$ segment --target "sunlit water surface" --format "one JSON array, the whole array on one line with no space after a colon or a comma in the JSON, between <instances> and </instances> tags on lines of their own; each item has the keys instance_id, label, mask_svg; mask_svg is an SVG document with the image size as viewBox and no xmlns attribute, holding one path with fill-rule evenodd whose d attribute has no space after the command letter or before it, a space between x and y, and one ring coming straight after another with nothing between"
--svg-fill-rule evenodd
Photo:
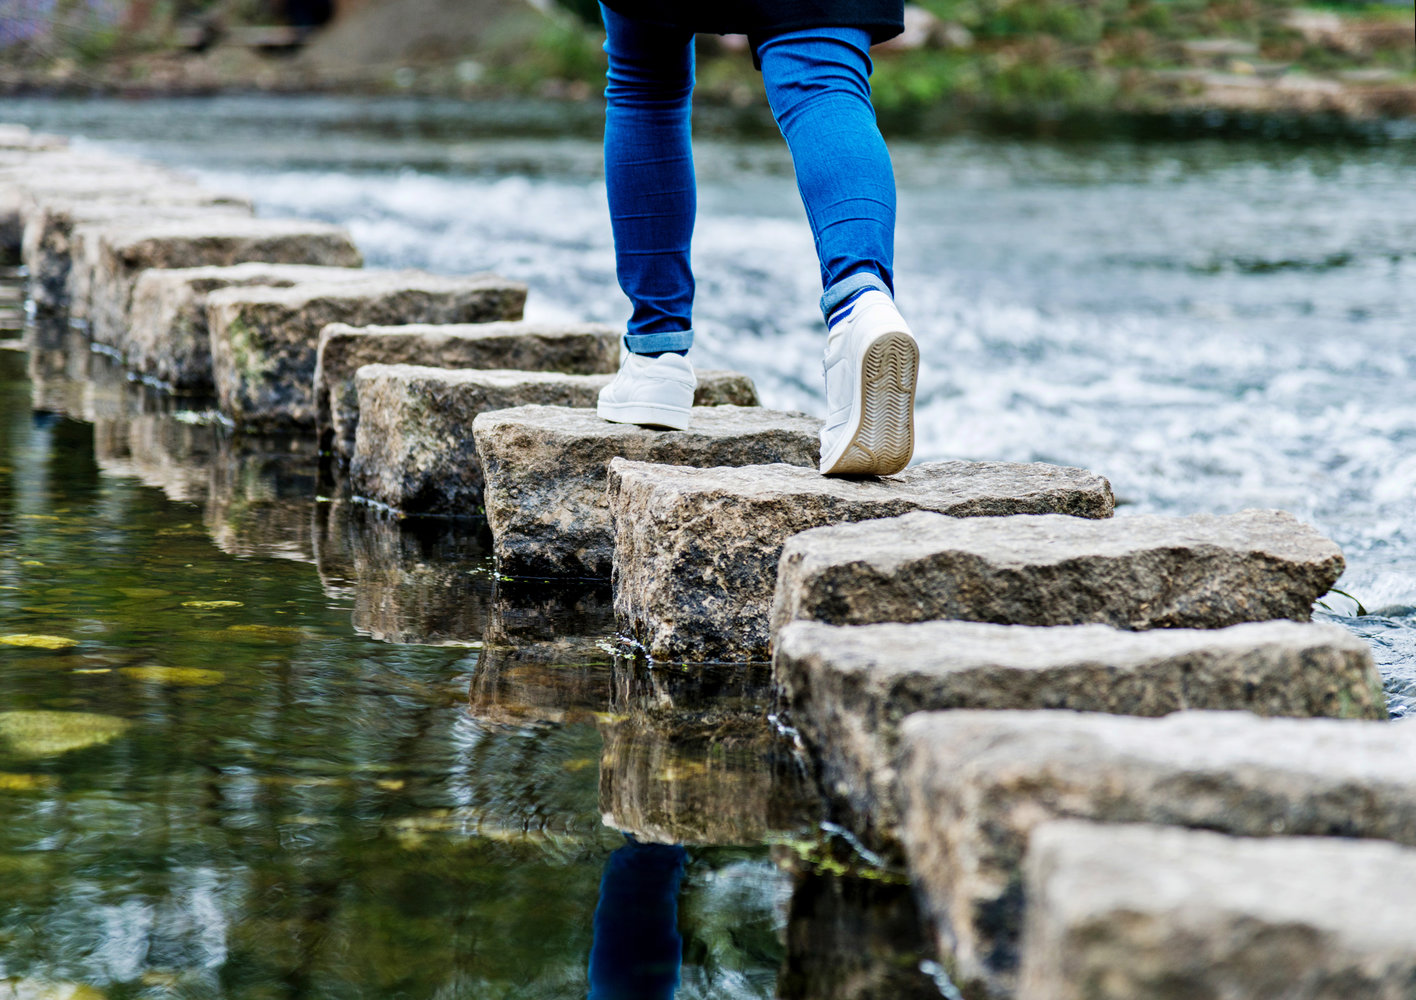
<instances>
[{"instance_id":1,"label":"sunlit water surface","mask_svg":"<svg viewBox=\"0 0 1416 1000\"><path fill-rule=\"evenodd\" d=\"M672 719L626 737L614 722L665 698L656 681L623 677L594 644L612 630L600 596L544 598L535 638L571 667L491 665L487 650L411 643L466 641L522 599L497 594L481 544L455 532L386 525L315 497L306 455L226 456L217 434L197 422L168 469L138 442L162 435L168 456L185 418L111 418L92 389L32 387L21 354L0 353L0 630L76 637L67 650L6 649L0 673L0 712L79 711L125 720L131 728L87 749L1 758L0 976L93 983L113 996L583 996L598 882L609 854L623 844L608 797L626 745L688 775L733 752L750 761L770 737L760 690L739 692L743 738L678 740ZM1043 460L1085 466L1109 476L1127 514L1285 507L1338 540L1349 559L1340 598L1324 613L1371 640L1397 717L1416 709L1416 214L1416 152L1410 144L1338 149L1228 142L1051 144L959 138L893 145L900 186L898 297L923 343L917 458ZM528 318L623 322L591 111L440 103L249 99L206 102L12 102L4 116L193 169L206 184L252 195L263 214L312 216L348 225L372 266L496 272L529 284ZM819 281L788 158L778 142L699 141L697 361L751 374L769 405L821 411ZM789 809L771 822L697 834L735 847L693 847L683 896L684 996L766 996L813 980L789 945L823 933L787 925L812 907L840 934L861 918L829 918L841 886L791 879L769 860L767 843L799 836L804 820ZM754 785L767 802L793 796L778 773ZM477 694L478 671L507 682L509 694ZM753 763L727 773L752 785Z\"/></svg>"}]
</instances>

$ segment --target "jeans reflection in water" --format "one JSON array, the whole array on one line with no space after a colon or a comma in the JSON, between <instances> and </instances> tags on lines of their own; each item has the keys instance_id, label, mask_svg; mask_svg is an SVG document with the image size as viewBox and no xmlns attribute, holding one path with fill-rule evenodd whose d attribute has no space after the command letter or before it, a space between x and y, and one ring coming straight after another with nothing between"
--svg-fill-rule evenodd
<instances>
[{"instance_id":1,"label":"jeans reflection in water","mask_svg":"<svg viewBox=\"0 0 1416 1000\"><path fill-rule=\"evenodd\" d=\"M594 918L594 936L589 963L589 1000L671 1000L679 985L683 943L677 925L679 891L688 855L683 846L641 843L626 833L626 844L612 853L606 864Z\"/></svg>"}]
</instances>

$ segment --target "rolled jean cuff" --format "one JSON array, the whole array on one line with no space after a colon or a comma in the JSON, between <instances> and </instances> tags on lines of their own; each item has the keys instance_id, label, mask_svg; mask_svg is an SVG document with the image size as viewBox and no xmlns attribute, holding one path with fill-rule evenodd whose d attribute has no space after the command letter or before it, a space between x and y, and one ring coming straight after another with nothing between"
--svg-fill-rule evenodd
<instances>
[{"instance_id":1,"label":"rolled jean cuff","mask_svg":"<svg viewBox=\"0 0 1416 1000\"><path fill-rule=\"evenodd\" d=\"M832 312L851 296L865 289L878 289L893 298L893 294L885 282L876 274L868 272L858 272L842 279L825 290L820 303L823 316L828 322Z\"/></svg>"},{"instance_id":2,"label":"rolled jean cuff","mask_svg":"<svg viewBox=\"0 0 1416 1000\"><path fill-rule=\"evenodd\" d=\"M688 330L637 334L625 334L624 343L629 352L637 354L654 354L678 351L687 351L693 346L693 329Z\"/></svg>"}]
</instances>

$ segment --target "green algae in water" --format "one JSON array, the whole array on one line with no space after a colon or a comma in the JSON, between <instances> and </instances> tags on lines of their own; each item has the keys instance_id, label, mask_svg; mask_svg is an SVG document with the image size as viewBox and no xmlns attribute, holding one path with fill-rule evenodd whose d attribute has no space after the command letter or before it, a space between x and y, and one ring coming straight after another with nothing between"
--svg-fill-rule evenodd
<instances>
[{"instance_id":1,"label":"green algae in water","mask_svg":"<svg viewBox=\"0 0 1416 1000\"><path fill-rule=\"evenodd\" d=\"M222 672L198 668L153 666L120 668L119 672L122 676L145 683L178 686L213 686L221 683L226 678Z\"/></svg>"},{"instance_id":2,"label":"green algae in water","mask_svg":"<svg viewBox=\"0 0 1416 1000\"><path fill-rule=\"evenodd\" d=\"M109 743L125 734L132 726L131 721L113 716L82 712L44 711L11 711L0 713L0 745L20 757L45 757L58 756L72 751Z\"/></svg>"},{"instance_id":3,"label":"green algae in water","mask_svg":"<svg viewBox=\"0 0 1416 1000\"><path fill-rule=\"evenodd\" d=\"M8 635L0 635L0 645L5 645L53 650L68 648L78 644L78 640L60 636L37 634L12 634Z\"/></svg>"}]
</instances>

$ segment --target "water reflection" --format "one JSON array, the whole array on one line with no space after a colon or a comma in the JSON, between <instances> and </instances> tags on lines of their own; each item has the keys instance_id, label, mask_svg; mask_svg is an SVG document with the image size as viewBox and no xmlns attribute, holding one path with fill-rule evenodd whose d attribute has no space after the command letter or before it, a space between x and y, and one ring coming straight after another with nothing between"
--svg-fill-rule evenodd
<instances>
[{"instance_id":1,"label":"water reflection","mask_svg":"<svg viewBox=\"0 0 1416 1000\"><path fill-rule=\"evenodd\" d=\"M679 893L688 858L683 846L639 842L627 834L625 845L614 851L606 863L594 917L594 938L589 961L589 1000L672 1000L680 983L683 943L678 927Z\"/></svg>"},{"instance_id":2,"label":"water reflection","mask_svg":"<svg viewBox=\"0 0 1416 1000\"><path fill-rule=\"evenodd\" d=\"M603 584L560 586L496 578L477 524L391 519L329 491L303 441L235 437L209 418L203 401L165 396L131 380L75 333L30 330L30 352L0 352L0 634L40 636L42 644L2 647L0 691L0 980L74 985L84 997L442 996L531 997L612 996L628 942L653 952L628 982L688 998L773 997L784 969L812 962L788 954L810 912L790 901L795 878L767 845L812 840L818 803L790 743L771 726L766 672L668 670L614 655L612 610ZM608 918L630 900L653 924Z\"/></svg>"}]
</instances>

